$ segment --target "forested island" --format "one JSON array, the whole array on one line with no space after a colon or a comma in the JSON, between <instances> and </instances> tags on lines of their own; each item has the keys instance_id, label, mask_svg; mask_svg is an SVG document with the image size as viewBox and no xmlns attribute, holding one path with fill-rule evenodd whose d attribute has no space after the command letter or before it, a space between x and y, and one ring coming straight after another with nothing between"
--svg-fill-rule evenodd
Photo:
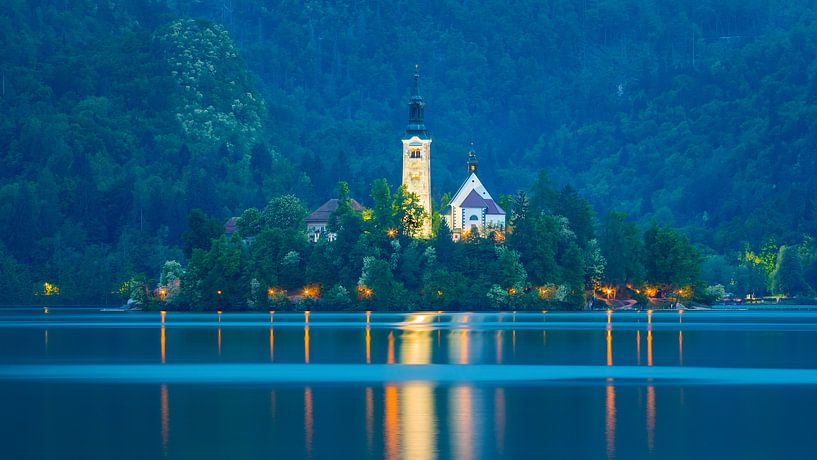
<instances>
[{"instance_id":1,"label":"forested island","mask_svg":"<svg viewBox=\"0 0 817 460\"><path fill-rule=\"evenodd\" d=\"M817 54L817 15L811 5L779 1L642 3L635 0L522 2L509 9L500 1L469 3L398 0L388 9L376 2L75 1L19 0L0 3L0 153L0 305L113 305L133 299L156 308L228 309L277 308L585 308L597 297L665 304L779 296L811 303L817 287L817 135L813 63ZM420 62L435 136L433 238L413 238L411 196L399 187L398 134L404 124L410 69ZM464 147L474 140L480 145L480 162L508 217L508 232L452 242L438 213L460 179ZM302 218L331 196L342 203L332 222L335 241L308 242ZM223 223L239 216L238 230L227 237ZM350 213L347 201L355 196L366 210Z\"/></svg>"}]
</instances>

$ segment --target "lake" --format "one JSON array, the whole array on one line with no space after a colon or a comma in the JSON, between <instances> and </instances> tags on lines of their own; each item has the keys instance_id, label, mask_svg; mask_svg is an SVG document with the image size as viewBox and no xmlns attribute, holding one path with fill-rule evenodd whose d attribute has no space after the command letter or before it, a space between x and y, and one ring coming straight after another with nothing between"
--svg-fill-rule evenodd
<instances>
[{"instance_id":1,"label":"lake","mask_svg":"<svg viewBox=\"0 0 817 460\"><path fill-rule=\"evenodd\" d=\"M0 458L41 458L121 459L128 458L501 458L814 458L817 454L813 433L817 416L817 311L700 311L670 312L364 313L101 313L97 309L0 309Z\"/></svg>"}]
</instances>

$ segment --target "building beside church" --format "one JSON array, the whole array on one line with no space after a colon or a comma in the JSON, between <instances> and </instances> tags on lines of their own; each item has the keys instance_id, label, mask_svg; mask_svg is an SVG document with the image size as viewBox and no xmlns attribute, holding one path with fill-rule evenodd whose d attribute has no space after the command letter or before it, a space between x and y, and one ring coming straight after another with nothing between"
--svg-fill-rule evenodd
<instances>
[{"instance_id":1,"label":"building beside church","mask_svg":"<svg viewBox=\"0 0 817 460\"><path fill-rule=\"evenodd\" d=\"M324 237L333 242L336 236L335 233L329 232L327 228L332 215L337 209L339 205L339 199L330 199L309 215L305 220L308 240L313 243L315 243ZM364 208L360 203L351 198L351 207L356 212L362 212Z\"/></svg>"},{"instance_id":2,"label":"building beside church","mask_svg":"<svg viewBox=\"0 0 817 460\"><path fill-rule=\"evenodd\" d=\"M432 211L431 202L430 147L432 140L426 128L424 121L424 102L419 93L419 71L417 67L414 76L414 81L409 102L409 120L402 141L403 146L402 157L402 183L406 188L408 192L416 194L426 214L424 221L417 236L428 239L431 235L431 215Z\"/></svg>"},{"instance_id":3,"label":"building beside church","mask_svg":"<svg viewBox=\"0 0 817 460\"><path fill-rule=\"evenodd\" d=\"M442 210L442 216L452 233L453 240L457 241L470 234L479 234L485 236L494 231L504 233L506 225L506 213L496 202L481 182L478 176L478 161L472 144L467 163L467 178L459 188L446 208Z\"/></svg>"}]
</instances>

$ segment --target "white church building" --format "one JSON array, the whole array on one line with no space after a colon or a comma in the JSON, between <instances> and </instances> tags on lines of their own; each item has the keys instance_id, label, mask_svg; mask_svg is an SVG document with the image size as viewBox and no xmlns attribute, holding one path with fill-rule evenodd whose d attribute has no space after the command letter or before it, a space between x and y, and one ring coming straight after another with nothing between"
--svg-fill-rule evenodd
<instances>
[{"instance_id":1,"label":"white church building","mask_svg":"<svg viewBox=\"0 0 817 460\"><path fill-rule=\"evenodd\" d=\"M479 179L478 174L478 162L472 145L471 150L468 155L467 170L467 177L443 212L443 218L452 233L452 238L457 241L470 234L479 234L485 236L494 231L504 233L506 225L506 213L496 202Z\"/></svg>"}]
</instances>

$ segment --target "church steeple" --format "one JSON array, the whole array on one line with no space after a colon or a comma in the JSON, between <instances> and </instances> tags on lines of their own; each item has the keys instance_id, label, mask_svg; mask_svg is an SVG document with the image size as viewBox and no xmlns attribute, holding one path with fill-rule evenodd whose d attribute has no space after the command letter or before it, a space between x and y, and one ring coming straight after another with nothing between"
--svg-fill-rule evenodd
<instances>
[{"instance_id":1,"label":"church steeple","mask_svg":"<svg viewBox=\"0 0 817 460\"><path fill-rule=\"evenodd\" d=\"M468 174L470 175L471 173L476 174L478 169L478 162L474 148L474 143L472 140L470 150L468 154L468 162L467 160Z\"/></svg>"},{"instance_id":2,"label":"church steeple","mask_svg":"<svg viewBox=\"0 0 817 460\"><path fill-rule=\"evenodd\" d=\"M424 121L424 102L422 97L419 92L419 65L416 65L415 69L413 85L409 102L409 119L406 131L406 137L409 138L413 136L417 136L422 139L428 138L428 133Z\"/></svg>"}]
</instances>

